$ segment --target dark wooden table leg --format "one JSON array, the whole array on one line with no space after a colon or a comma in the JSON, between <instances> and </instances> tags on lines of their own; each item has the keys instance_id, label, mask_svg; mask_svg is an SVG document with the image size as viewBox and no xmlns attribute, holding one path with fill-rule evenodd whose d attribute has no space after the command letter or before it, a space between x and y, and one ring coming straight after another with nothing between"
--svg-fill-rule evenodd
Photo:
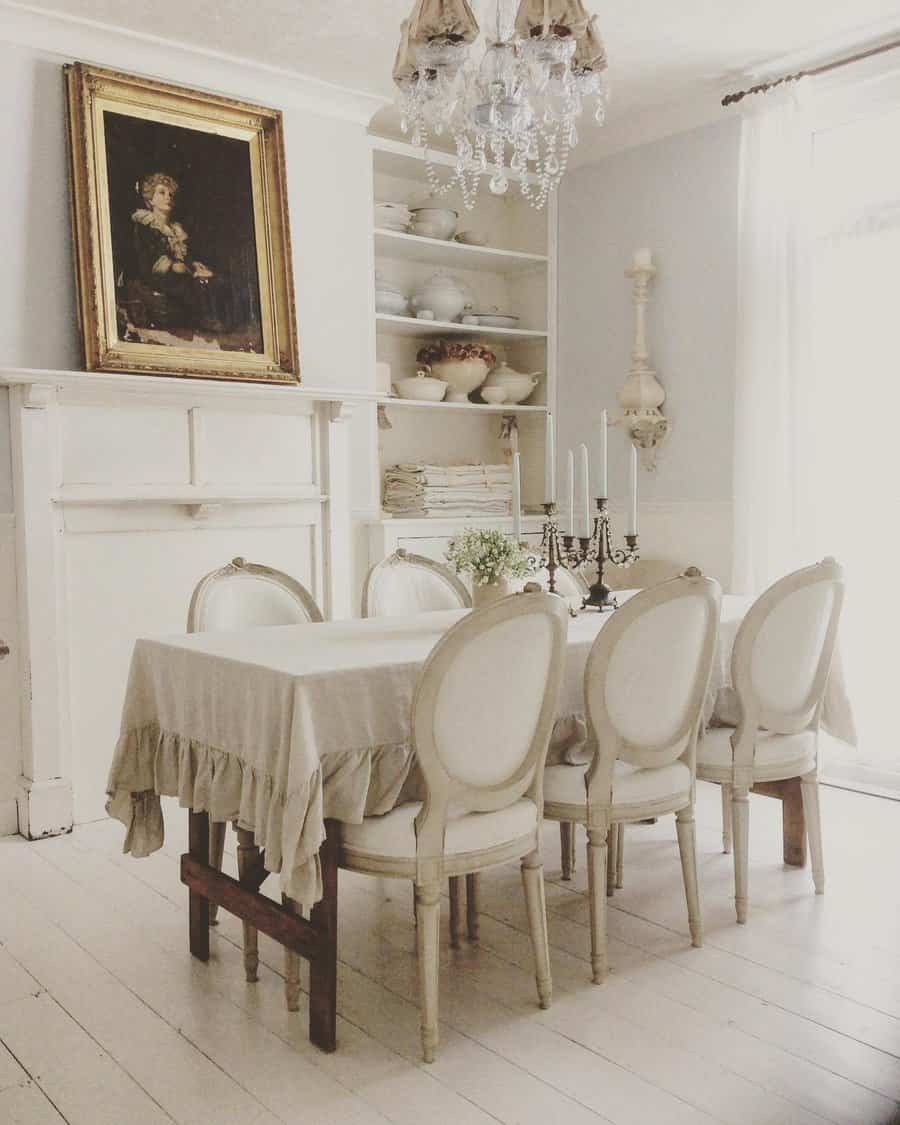
<instances>
[{"instance_id":1,"label":"dark wooden table leg","mask_svg":"<svg viewBox=\"0 0 900 1125\"><path fill-rule=\"evenodd\" d=\"M807 859L807 838L802 801L801 784L799 777L781 783L783 787L782 805L783 823L783 858L786 865L805 867Z\"/></svg>"},{"instance_id":2,"label":"dark wooden table leg","mask_svg":"<svg viewBox=\"0 0 900 1125\"><path fill-rule=\"evenodd\" d=\"M779 799L782 803L783 839L783 860L786 865L802 867L806 865L807 853L807 841L802 799L801 783L799 777L781 781L759 782L754 785L752 792Z\"/></svg>"},{"instance_id":3,"label":"dark wooden table leg","mask_svg":"<svg viewBox=\"0 0 900 1125\"><path fill-rule=\"evenodd\" d=\"M208 900L192 887L189 891L189 932L190 950L192 955L205 962L209 960L210 953L209 932L210 908ZM191 858L197 862L205 865L209 865L209 818L207 813L190 810L189 815L189 851Z\"/></svg>"},{"instance_id":4,"label":"dark wooden table leg","mask_svg":"<svg viewBox=\"0 0 900 1125\"><path fill-rule=\"evenodd\" d=\"M337 828L335 821L326 820L326 839L319 852L323 886L323 898L312 908L310 920L320 936L321 945L318 953L310 962L309 1027L310 1041L322 1049L330 1052L336 1050L337 950L337 933L338 857Z\"/></svg>"}]
</instances>

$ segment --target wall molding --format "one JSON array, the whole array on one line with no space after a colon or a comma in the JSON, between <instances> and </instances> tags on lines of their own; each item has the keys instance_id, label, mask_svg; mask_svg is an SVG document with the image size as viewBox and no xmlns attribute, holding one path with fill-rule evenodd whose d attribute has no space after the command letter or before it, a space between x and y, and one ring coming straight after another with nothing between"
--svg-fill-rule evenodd
<instances>
[{"instance_id":1,"label":"wall molding","mask_svg":"<svg viewBox=\"0 0 900 1125\"><path fill-rule=\"evenodd\" d=\"M7 0L0 0L3 17L0 41L54 54L65 60L75 59L185 85L185 75L190 75L190 84L214 92L250 99L282 109L294 108L367 126L373 115L387 104L389 99L306 76L297 72L233 55L62 13L52 12Z\"/></svg>"}]
</instances>

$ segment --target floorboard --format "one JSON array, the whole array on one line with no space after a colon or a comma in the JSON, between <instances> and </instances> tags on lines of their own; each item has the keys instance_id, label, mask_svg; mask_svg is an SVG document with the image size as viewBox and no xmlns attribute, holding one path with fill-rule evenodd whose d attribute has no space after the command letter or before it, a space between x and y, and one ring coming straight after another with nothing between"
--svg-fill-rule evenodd
<instances>
[{"instance_id":1,"label":"floorboard","mask_svg":"<svg viewBox=\"0 0 900 1125\"><path fill-rule=\"evenodd\" d=\"M512 864L484 874L481 943L441 951L441 1046L434 1066L420 1064L415 947L410 887L403 883L341 873L338 1052L326 1056L308 1044L306 995L297 1014L283 1008L282 950L263 937L259 984L247 986L242 974L240 924L224 912L212 935L211 961L203 966L187 954L187 895L177 876L187 817L168 802L165 849L139 862L121 854L122 827L105 820L78 827L72 835L29 844L19 838L0 839L0 898L17 906L0 914L0 1123L230 1125L483 1123L661 1125L884 1125L900 1120L900 885L884 877L885 856L896 856L900 805L841 790L823 790L828 893L814 897L809 872L782 865L779 804L759 796L751 799L750 917L745 928L734 925L731 858L722 854L718 790L700 785L696 815L706 945L690 948L673 818L627 829L625 885L610 902L610 978L601 988L591 985L583 835L579 832L575 880L560 881L558 831L548 825L545 858L555 1003L547 1012L537 1008L527 923L518 869ZM224 868L234 874L234 846L230 831Z\"/></svg>"}]
</instances>

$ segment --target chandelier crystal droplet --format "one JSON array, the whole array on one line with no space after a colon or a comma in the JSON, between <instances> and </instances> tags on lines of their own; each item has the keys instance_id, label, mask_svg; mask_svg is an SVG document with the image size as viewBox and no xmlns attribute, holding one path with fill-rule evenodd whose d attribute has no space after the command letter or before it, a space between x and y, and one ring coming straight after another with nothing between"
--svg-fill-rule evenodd
<instances>
[{"instance_id":1,"label":"chandelier crystal droplet","mask_svg":"<svg viewBox=\"0 0 900 1125\"><path fill-rule=\"evenodd\" d=\"M468 0L416 0L412 13L401 25L401 39L392 75L398 88L401 128L412 144L425 150L426 174L431 191L436 197L458 188L466 210L472 210L481 178L489 173L489 190L497 196L507 193L511 173L518 181L521 193L536 210L543 207L565 173L570 153L579 141L576 122L590 104L596 124L604 123L607 97L604 73L608 64L594 16L588 17L581 0L520 0L514 21L504 20L502 0L496 1L495 18L482 55L476 63L470 53L481 31ZM433 139L452 142L455 152L452 176L445 183L427 153Z\"/></svg>"}]
</instances>

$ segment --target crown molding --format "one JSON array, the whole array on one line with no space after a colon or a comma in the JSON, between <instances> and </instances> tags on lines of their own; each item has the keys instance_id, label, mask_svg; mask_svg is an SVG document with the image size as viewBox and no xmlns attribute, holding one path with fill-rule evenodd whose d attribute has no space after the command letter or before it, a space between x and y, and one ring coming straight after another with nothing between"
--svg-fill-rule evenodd
<instances>
[{"instance_id":1,"label":"crown molding","mask_svg":"<svg viewBox=\"0 0 900 1125\"><path fill-rule=\"evenodd\" d=\"M210 92L254 101L281 109L299 109L364 125L388 103L385 98L305 76L300 73L227 54L70 15L43 10L9 0L0 0L0 41L58 56L61 63L78 60L179 84L202 88Z\"/></svg>"}]
</instances>

